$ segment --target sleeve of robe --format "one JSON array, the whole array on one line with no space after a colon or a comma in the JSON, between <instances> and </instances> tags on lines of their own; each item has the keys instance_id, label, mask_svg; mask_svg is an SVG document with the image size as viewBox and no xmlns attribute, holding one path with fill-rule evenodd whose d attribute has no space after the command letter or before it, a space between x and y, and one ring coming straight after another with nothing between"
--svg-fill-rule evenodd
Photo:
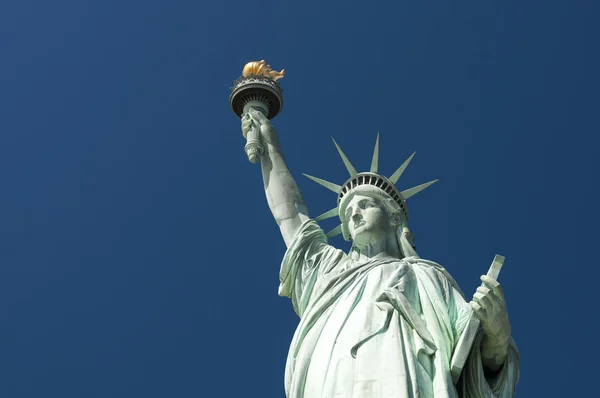
<instances>
[{"instance_id":1,"label":"sleeve of robe","mask_svg":"<svg viewBox=\"0 0 600 398\"><path fill-rule=\"evenodd\" d=\"M519 354L514 340L510 339L506 360L503 366L493 378L486 378L484 374L480 350L483 333L480 331L475 341L462 373L461 377L462 381L462 398L469 398L491 397L498 398L511 398L515 396L516 385L519 377Z\"/></svg>"},{"instance_id":2,"label":"sleeve of robe","mask_svg":"<svg viewBox=\"0 0 600 398\"><path fill-rule=\"evenodd\" d=\"M288 248L281 264L280 275L279 295L291 298L295 312L301 317L308 305L316 283L320 276L331 271L345 255L342 251L328 245L326 235L314 220L308 220L302 226Z\"/></svg>"},{"instance_id":3,"label":"sleeve of robe","mask_svg":"<svg viewBox=\"0 0 600 398\"><path fill-rule=\"evenodd\" d=\"M483 336L482 330L480 330L476 338L460 378L458 385L462 398L514 398L516 386L519 376L519 354L514 339L510 339L507 353L507 357L503 366L493 378L486 378L484 372L480 349ZM460 308L459 312L471 311L470 307L463 297L462 293L454 290L454 299L456 306ZM463 330L464 323L456 329ZM461 316L460 323L464 322L465 317Z\"/></svg>"}]
</instances>

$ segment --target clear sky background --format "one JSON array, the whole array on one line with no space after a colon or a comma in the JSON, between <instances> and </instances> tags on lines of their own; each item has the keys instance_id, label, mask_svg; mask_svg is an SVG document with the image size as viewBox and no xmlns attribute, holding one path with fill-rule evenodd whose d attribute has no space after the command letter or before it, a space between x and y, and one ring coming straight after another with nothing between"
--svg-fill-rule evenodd
<instances>
[{"instance_id":1,"label":"clear sky background","mask_svg":"<svg viewBox=\"0 0 600 398\"><path fill-rule=\"evenodd\" d=\"M582 397L594 395L599 353L598 258L599 30L597 1L263 1L259 2L170 0L40 1L3 1L0 12L0 397L14 398L284 397L283 378L288 347L298 320L288 299L277 296L279 264L286 248L265 202L259 166L247 162L239 121L228 107L229 89L247 61L265 59L275 68L285 68L283 112L274 120L289 164L314 217L335 205L334 195L300 175L303 171L341 184L348 177L329 136L334 136L359 170L368 169L377 131L381 133L380 172L389 175L414 151L418 153L397 186L402 190L438 177L441 182L410 199L411 223L420 256L443 264L471 296L497 252L508 257L500 278L505 290L514 333L522 358L517 397ZM347 250L348 245L340 236L330 242ZM337 222L327 219L322 228L330 230Z\"/></svg>"}]
</instances>

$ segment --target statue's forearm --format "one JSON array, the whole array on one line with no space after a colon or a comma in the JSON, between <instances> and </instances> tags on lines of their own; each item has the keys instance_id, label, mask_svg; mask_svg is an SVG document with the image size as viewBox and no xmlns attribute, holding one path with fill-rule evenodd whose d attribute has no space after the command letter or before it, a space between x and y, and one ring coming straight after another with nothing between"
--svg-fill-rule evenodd
<instances>
[{"instance_id":1,"label":"statue's forearm","mask_svg":"<svg viewBox=\"0 0 600 398\"><path fill-rule=\"evenodd\" d=\"M269 207L278 225L279 225L286 244L289 244L304 221L308 219L308 213L306 205L300 191L287 166L281 152L278 142L276 145L269 144L265 150L261 160L263 180L267 199Z\"/></svg>"},{"instance_id":2,"label":"statue's forearm","mask_svg":"<svg viewBox=\"0 0 600 398\"><path fill-rule=\"evenodd\" d=\"M493 375L502 367L507 357L508 345L508 341L494 341L484 334L481 345L481 353L482 363L486 374Z\"/></svg>"}]
</instances>

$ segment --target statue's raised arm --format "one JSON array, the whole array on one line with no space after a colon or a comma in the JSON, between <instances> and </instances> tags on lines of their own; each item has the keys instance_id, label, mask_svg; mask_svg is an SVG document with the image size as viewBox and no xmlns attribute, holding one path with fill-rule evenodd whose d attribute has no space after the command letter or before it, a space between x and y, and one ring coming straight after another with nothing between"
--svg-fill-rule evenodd
<instances>
[{"instance_id":1,"label":"statue's raised arm","mask_svg":"<svg viewBox=\"0 0 600 398\"><path fill-rule=\"evenodd\" d=\"M286 245L289 246L292 240L304 222L309 219L306 205L298 187L288 168L283 156L276 130L268 119L259 111L251 109L242 117L242 131L245 137L254 126L260 131L260 139L264 150L260 159L265 191L269 207L280 229Z\"/></svg>"}]
</instances>

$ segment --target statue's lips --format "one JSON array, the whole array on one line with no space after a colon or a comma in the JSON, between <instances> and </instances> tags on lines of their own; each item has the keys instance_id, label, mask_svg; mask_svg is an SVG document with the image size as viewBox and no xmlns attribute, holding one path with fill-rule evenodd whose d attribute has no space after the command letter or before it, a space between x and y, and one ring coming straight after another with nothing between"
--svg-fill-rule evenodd
<instances>
[{"instance_id":1,"label":"statue's lips","mask_svg":"<svg viewBox=\"0 0 600 398\"><path fill-rule=\"evenodd\" d=\"M355 230L360 227L366 224L364 221L360 221L355 223L354 224L354 228Z\"/></svg>"}]
</instances>

